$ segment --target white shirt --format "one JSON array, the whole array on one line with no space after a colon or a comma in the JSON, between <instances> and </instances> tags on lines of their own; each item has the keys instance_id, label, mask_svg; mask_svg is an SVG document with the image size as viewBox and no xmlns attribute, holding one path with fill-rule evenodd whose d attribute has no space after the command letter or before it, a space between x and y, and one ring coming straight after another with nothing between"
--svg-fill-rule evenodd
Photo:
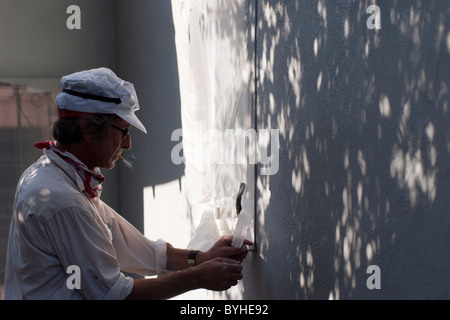
<instances>
[{"instance_id":1,"label":"white shirt","mask_svg":"<svg viewBox=\"0 0 450 320\"><path fill-rule=\"evenodd\" d=\"M133 279L124 275L121 271L149 275L161 274L165 271L167 260L166 253L167 245L163 240L152 241L147 238L116 212L97 197L92 201L84 190L83 181L71 166L51 150L44 150L44 155L24 172L18 184L11 223L7 250L5 284L5 299L123 299L129 295L133 286ZM79 267L80 290L67 284L69 277L76 276L74 270L67 268L74 265Z\"/></svg>"}]
</instances>

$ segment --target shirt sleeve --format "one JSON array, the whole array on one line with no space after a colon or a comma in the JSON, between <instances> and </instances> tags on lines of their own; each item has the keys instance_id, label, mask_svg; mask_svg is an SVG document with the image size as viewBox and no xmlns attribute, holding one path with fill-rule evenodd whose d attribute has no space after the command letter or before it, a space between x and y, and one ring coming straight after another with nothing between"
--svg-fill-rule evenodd
<instances>
[{"instance_id":1,"label":"shirt sleeve","mask_svg":"<svg viewBox=\"0 0 450 320\"><path fill-rule=\"evenodd\" d=\"M167 250L167 244L164 240L160 239L153 241L146 237L124 218L106 204L100 200L97 204L98 210L111 231L112 235L112 240L121 270L146 276L151 275L161 275L167 272L167 258L166 254Z\"/></svg>"},{"instance_id":2,"label":"shirt sleeve","mask_svg":"<svg viewBox=\"0 0 450 320\"><path fill-rule=\"evenodd\" d=\"M129 295L133 287L133 279L124 275L121 271L119 264L116 258L115 250L106 227L95 217L81 208L75 207L71 207L62 210L54 214L51 218L47 220L45 226L46 232L53 245L55 252L65 269L71 265L75 265L79 267L80 273L80 281L81 285L79 291L85 299L124 299Z\"/></svg>"}]
</instances>

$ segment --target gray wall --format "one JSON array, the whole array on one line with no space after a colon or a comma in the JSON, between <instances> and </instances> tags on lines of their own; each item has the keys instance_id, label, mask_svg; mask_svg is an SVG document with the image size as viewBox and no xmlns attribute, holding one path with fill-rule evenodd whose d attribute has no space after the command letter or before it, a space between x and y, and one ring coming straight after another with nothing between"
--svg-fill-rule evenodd
<instances>
[{"instance_id":1,"label":"gray wall","mask_svg":"<svg viewBox=\"0 0 450 320\"><path fill-rule=\"evenodd\" d=\"M258 128L280 128L280 171L274 176L258 176L258 217L256 227L258 249L245 264L244 297L251 299L448 299L450 295L450 256L446 253L450 244L448 211L450 187L449 109L450 31L449 2L445 0L427 1L376 1L381 10L382 30L371 30L366 27L366 9L372 1L257 1L257 108ZM381 274L381 289L369 290L365 284L369 276L365 271L369 265L379 265Z\"/></svg>"},{"instance_id":2,"label":"gray wall","mask_svg":"<svg viewBox=\"0 0 450 320\"><path fill-rule=\"evenodd\" d=\"M54 0L40 1L18 0L0 0L0 78L58 78L68 73L99 66L114 67L115 55L113 7L111 0L104 0L93 1L85 0ZM65 12L71 4L81 7L81 30L69 30L65 24L70 15Z\"/></svg>"},{"instance_id":3,"label":"gray wall","mask_svg":"<svg viewBox=\"0 0 450 320\"><path fill-rule=\"evenodd\" d=\"M135 170L129 171L121 165L119 191L121 201L118 210L131 222L143 232L143 187L154 186L178 179L183 175L184 167L175 165L171 162L171 150L173 146L171 135L175 129L181 128L180 104L177 67L172 12L170 1L150 1L130 0L130 1L115 1L116 63L119 76L134 83L141 107L137 114L146 127L148 134L144 134L135 129L132 133L133 148L129 152L125 152L134 162Z\"/></svg>"}]
</instances>

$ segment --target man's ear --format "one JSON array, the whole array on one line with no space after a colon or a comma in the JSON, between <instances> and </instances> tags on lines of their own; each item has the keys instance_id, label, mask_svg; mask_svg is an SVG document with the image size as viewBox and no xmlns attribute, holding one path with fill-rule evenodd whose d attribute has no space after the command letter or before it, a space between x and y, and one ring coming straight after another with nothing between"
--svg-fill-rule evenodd
<instances>
[{"instance_id":1,"label":"man's ear","mask_svg":"<svg viewBox=\"0 0 450 320\"><path fill-rule=\"evenodd\" d=\"M96 137L91 128L87 119L81 118L80 121L80 125L82 137L83 140L90 144L91 143L93 143Z\"/></svg>"}]
</instances>

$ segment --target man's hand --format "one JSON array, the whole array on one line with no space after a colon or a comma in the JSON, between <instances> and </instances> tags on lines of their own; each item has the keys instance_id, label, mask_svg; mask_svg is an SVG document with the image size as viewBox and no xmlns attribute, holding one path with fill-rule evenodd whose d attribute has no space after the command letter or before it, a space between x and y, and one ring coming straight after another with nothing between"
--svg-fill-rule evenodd
<instances>
[{"instance_id":1,"label":"man's hand","mask_svg":"<svg viewBox=\"0 0 450 320\"><path fill-rule=\"evenodd\" d=\"M192 268L192 272L195 268L195 275L200 286L200 287L217 291L226 290L235 285L242 279L242 270L243 268L240 262L230 259L216 258L215 259L209 260L197 266Z\"/></svg>"},{"instance_id":2,"label":"man's hand","mask_svg":"<svg viewBox=\"0 0 450 320\"><path fill-rule=\"evenodd\" d=\"M128 297L130 299L166 299L194 289L203 288L218 291L226 290L235 285L242 279L242 272L243 266L240 264L247 254L247 245L254 245L251 241L245 240L241 248L235 248L231 246L232 240L232 236L224 236L217 241L207 252L198 252L196 259L197 266L188 268L188 258L189 250L175 248L167 243L167 269L174 271L160 277L147 279L135 279L132 291Z\"/></svg>"},{"instance_id":3,"label":"man's hand","mask_svg":"<svg viewBox=\"0 0 450 320\"><path fill-rule=\"evenodd\" d=\"M248 252L247 245L253 245L253 242L248 240L244 240L243 246L240 248L235 248L231 246L232 240L232 236L222 236L213 246L213 247L206 252L198 254L197 259L197 264L200 264L206 261L219 257L224 258L228 258L240 262L244 260Z\"/></svg>"},{"instance_id":4,"label":"man's hand","mask_svg":"<svg viewBox=\"0 0 450 320\"><path fill-rule=\"evenodd\" d=\"M171 272L156 278L149 278L135 279L132 290L127 299L167 299L191 290L203 288L210 290L219 291L226 290L235 285L242 279L242 265L235 260L222 258L215 258L193 267L174 272Z\"/></svg>"}]
</instances>

